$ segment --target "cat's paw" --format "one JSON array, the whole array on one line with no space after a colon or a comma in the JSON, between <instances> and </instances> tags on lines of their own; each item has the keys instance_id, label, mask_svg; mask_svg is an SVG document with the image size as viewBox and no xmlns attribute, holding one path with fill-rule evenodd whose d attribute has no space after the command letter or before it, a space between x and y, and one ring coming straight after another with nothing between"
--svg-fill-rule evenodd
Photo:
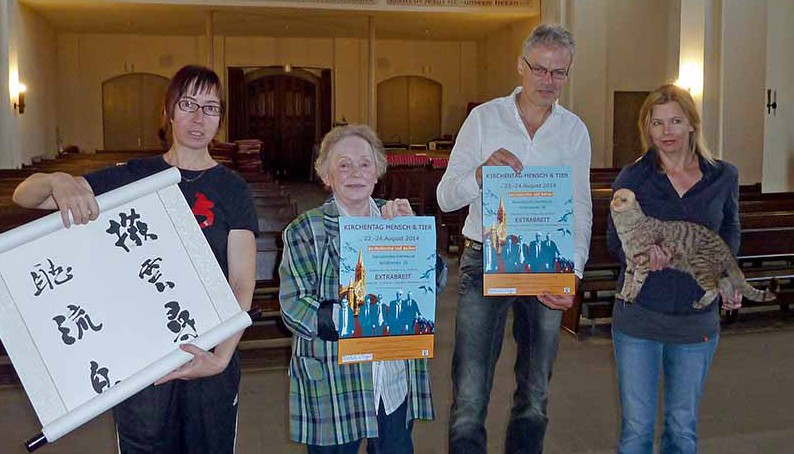
<instances>
[{"instance_id":1,"label":"cat's paw","mask_svg":"<svg viewBox=\"0 0 794 454\"><path fill-rule=\"evenodd\" d=\"M616 294L616 298L628 303L632 303L636 300L637 292L633 291L633 289L626 289L624 288L620 293Z\"/></svg>"},{"instance_id":2,"label":"cat's paw","mask_svg":"<svg viewBox=\"0 0 794 454\"><path fill-rule=\"evenodd\" d=\"M634 301L634 299L632 296L632 291L633 289L629 286L631 285L624 284L624 285L621 291L617 294L616 293L616 298L630 303Z\"/></svg>"},{"instance_id":3,"label":"cat's paw","mask_svg":"<svg viewBox=\"0 0 794 454\"><path fill-rule=\"evenodd\" d=\"M632 285L624 286L622 294L625 296L624 301L629 302L633 302L636 300L640 290L642 286L637 284L635 281L630 284Z\"/></svg>"},{"instance_id":4,"label":"cat's paw","mask_svg":"<svg viewBox=\"0 0 794 454\"><path fill-rule=\"evenodd\" d=\"M710 305L715 299L717 295L717 291L708 291L698 300L693 302L692 307L696 309L702 309Z\"/></svg>"}]
</instances>

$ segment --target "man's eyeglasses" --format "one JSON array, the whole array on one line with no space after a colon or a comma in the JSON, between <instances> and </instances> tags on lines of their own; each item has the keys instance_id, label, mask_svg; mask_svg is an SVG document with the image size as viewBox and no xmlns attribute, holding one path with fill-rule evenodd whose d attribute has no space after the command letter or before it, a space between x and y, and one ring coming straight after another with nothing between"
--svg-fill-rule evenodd
<instances>
[{"instance_id":1,"label":"man's eyeglasses","mask_svg":"<svg viewBox=\"0 0 794 454\"><path fill-rule=\"evenodd\" d=\"M194 101L183 99L177 102L177 107L184 112L193 113L201 109L205 115L210 116L221 116L223 112L222 106L210 104L204 105L200 105Z\"/></svg>"},{"instance_id":2,"label":"man's eyeglasses","mask_svg":"<svg viewBox=\"0 0 794 454\"><path fill-rule=\"evenodd\" d=\"M569 72L569 68L562 69L558 69L550 70L540 65L536 66L531 65L527 60L526 57L522 57L525 63L530 70L533 75L539 78L543 78L550 73L553 80L563 80L567 77Z\"/></svg>"}]
</instances>

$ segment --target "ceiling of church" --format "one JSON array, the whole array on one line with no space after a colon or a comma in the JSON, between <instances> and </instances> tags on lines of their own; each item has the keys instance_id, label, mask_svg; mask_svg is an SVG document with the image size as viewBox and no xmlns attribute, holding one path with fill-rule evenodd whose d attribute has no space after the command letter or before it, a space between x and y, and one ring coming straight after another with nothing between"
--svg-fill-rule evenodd
<instances>
[{"instance_id":1,"label":"ceiling of church","mask_svg":"<svg viewBox=\"0 0 794 454\"><path fill-rule=\"evenodd\" d=\"M377 39L478 40L512 23L538 16L538 8L512 9L508 12L426 12L341 10L337 9L280 8L253 6L163 5L108 1L19 0L43 17L60 31L79 33L110 33L176 35L205 35L211 11L213 31L217 35L299 37L343 37L366 38L368 34L367 24L371 16Z\"/></svg>"}]
</instances>

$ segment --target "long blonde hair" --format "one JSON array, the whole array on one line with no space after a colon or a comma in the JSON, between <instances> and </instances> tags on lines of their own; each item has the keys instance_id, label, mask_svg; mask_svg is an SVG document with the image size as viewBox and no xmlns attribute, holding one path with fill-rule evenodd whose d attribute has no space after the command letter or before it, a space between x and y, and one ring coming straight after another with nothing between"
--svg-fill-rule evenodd
<instances>
[{"instance_id":1,"label":"long blonde hair","mask_svg":"<svg viewBox=\"0 0 794 454\"><path fill-rule=\"evenodd\" d=\"M703 158L712 165L717 160L706 144L702 134L702 121L695 104L694 100L688 91L672 84L668 84L660 87L651 92L645 100L640 110L638 122L638 127L640 132L644 155L654 145L650 136L650 125L653 107L675 101L680 107L693 129L689 136L689 150L694 154Z\"/></svg>"}]
</instances>

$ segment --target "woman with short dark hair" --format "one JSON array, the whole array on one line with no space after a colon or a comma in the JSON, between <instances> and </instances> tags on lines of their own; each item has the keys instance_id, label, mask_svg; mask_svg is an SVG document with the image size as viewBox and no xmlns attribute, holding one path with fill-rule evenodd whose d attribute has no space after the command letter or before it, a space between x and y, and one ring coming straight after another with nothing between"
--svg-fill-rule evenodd
<instances>
[{"instance_id":1,"label":"woman with short dark hair","mask_svg":"<svg viewBox=\"0 0 794 454\"><path fill-rule=\"evenodd\" d=\"M255 281L255 235L258 225L251 193L245 181L215 161L209 154L208 145L218 131L224 109L220 96L222 92L220 80L213 70L199 66L184 66L172 78L165 95L164 111L167 128L171 130L173 145L163 155L131 160L124 165L111 167L77 177L64 173L34 174L18 186L14 194L14 201L23 207L60 210L64 225L83 224L97 219L99 211L95 196L172 167L178 168L182 176L179 186L243 310L250 309ZM180 348L194 356L191 361L115 407L113 411L117 425L119 446L122 453L195 454L234 453L236 440L237 399L240 377L240 361L236 348L241 332L207 352L189 343Z\"/></svg>"}]
</instances>

